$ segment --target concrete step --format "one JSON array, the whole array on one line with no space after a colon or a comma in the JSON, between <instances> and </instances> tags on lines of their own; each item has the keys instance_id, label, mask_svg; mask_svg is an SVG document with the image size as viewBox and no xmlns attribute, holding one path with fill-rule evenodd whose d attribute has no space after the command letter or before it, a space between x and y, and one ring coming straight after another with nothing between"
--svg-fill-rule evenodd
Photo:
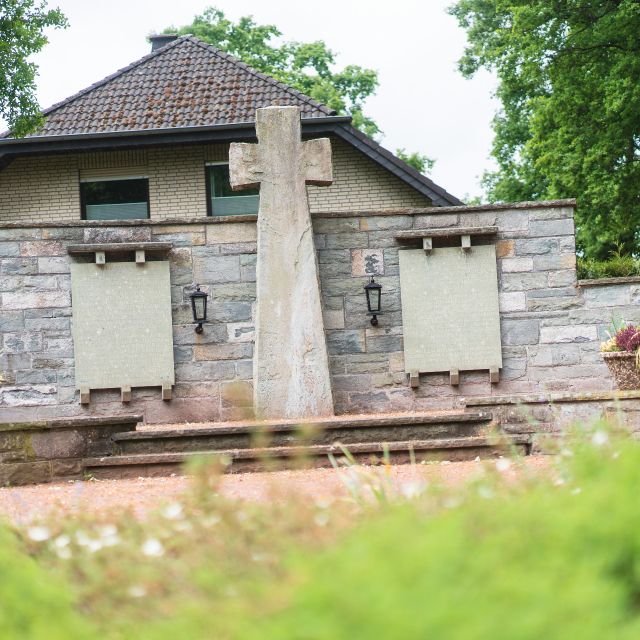
<instances>
[{"instance_id":1,"label":"concrete step","mask_svg":"<svg viewBox=\"0 0 640 640\"><path fill-rule=\"evenodd\" d=\"M337 441L345 444L391 442L465 437L486 435L493 414L486 411L475 412L417 413L359 416L341 416L319 420L312 424L302 425L296 421L228 423L224 425L170 428L157 428L149 427L114 435L115 453L123 455L165 453L175 453L237 449L274 448L301 445L331 445Z\"/></svg>"},{"instance_id":2,"label":"concrete step","mask_svg":"<svg viewBox=\"0 0 640 640\"><path fill-rule=\"evenodd\" d=\"M338 458L344 456L341 447L335 444L318 444L308 446L271 447L165 453L122 455L98 458L88 458L84 460L84 472L98 479L162 476L180 473L183 464L197 456L208 455L224 456L230 463L227 472L261 471L286 468L325 467L332 465L327 454L332 454ZM386 450L391 461L397 464L410 462L414 458L416 462L441 460L457 461L500 456L513 452L524 455L528 454L530 443L529 436L516 435L512 436L502 436L498 439L479 436L452 438L434 438L426 440L395 441L387 443L375 442L354 443L346 447L357 461L367 464L381 463Z\"/></svg>"}]
</instances>

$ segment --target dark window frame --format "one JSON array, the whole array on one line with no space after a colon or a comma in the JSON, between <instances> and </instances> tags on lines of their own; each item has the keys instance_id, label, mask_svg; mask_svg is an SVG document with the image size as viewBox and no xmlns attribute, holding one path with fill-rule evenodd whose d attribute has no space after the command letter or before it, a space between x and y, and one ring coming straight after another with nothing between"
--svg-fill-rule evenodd
<instances>
[{"instance_id":1,"label":"dark window frame","mask_svg":"<svg viewBox=\"0 0 640 640\"><path fill-rule=\"evenodd\" d=\"M150 219L150 199L149 178L144 176L133 176L129 177L125 176L120 176L112 178L79 180L80 202L80 207L81 219L91 221L93 220L88 219L86 213L86 201L83 186L81 185L96 182L114 182L126 180L144 180L145 184L146 208L146 216L143 218L129 218L133 220L138 219Z\"/></svg>"},{"instance_id":2,"label":"dark window frame","mask_svg":"<svg viewBox=\"0 0 640 640\"><path fill-rule=\"evenodd\" d=\"M205 177L206 207L207 217L218 217L213 211L213 200L214 194L212 193L211 182L211 171L213 167L226 165L229 166L229 161L213 161L206 163L204 169ZM256 213L244 214L226 214L230 217L241 215L257 215L257 211ZM260 189L257 189L259 197ZM249 194L249 197L257 194ZM242 193L237 195L241 197ZM226 197L234 197L232 196L223 196ZM219 216L223 218L227 216Z\"/></svg>"}]
</instances>

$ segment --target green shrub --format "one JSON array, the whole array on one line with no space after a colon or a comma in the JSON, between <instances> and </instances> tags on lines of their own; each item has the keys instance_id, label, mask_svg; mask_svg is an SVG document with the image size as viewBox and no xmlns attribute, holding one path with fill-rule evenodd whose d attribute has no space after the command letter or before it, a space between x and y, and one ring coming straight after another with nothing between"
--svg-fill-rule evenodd
<instances>
[{"instance_id":1,"label":"green shrub","mask_svg":"<svg viewBox=\"0 0 640 640\"><path fill-rule=\"evenodd\" d=\"M610 259L602 261L582 258L577 258L577 271L578 279L593 279L623 277L635 276L640 275L640 262L631 256L627 255L614 254Z\"/></svg>"},{"instance_id":2,"label":"green shrub","mask_svg":"<svg viewBox=\"0 0 640 640\"><path fill-rule=\"evenodd\" d=\"M5 640L88 640L97 637L73 609L69 591L59 578L39 567L33 559L20 550L17 541L7 529L0 527L0 639Z\"/></svg>"},{"instance_id":3,"label":"green shrub","mask_svg":"<svg viewBox=\"0 0 640 640\"><path fill-rule=\"evenodd\" d=\"M504 493L486 480L468 488L462 495L445 497L438 512L415 505L390 509L348 536L345 541L316 557L300 555L287 582L289 601L265 621L253 621L242 628L237 638L297 640L374 638L381 640L437 638L482 639L628 639L640 637L640 448L635 443L613 447L607 444L596 449L582 451L571 465L571 477L560 486L539 482ZM608 436L597 434L600 443Z\"/></svg>"}]
</instances>

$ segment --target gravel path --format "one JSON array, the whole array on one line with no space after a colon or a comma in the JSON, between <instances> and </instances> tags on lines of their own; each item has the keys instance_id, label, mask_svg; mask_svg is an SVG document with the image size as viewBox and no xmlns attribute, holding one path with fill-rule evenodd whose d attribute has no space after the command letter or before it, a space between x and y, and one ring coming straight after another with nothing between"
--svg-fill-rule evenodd
<instances>
[{"instance_id":1,"label":"gravel path","mask_svg":"<svg viewBox=\"0 0 640 640\"><path fill-rule=\"evenodd\" d=\"M138 518L162 504L176 498L190 487L190 479L184 475L158 478L141 478L134 480L77 481L7 488L0 488L0 516L17 524L24 524L50 514L59 513L62 517L78 513L100 513L113 510L131 509ZM222 478L221 492L228 497L253 501L282 500L293 492L317 499L344 496L347 492L337 472L332 469L311 469L302 471L284 471L261 473L230 474ZM416 480L416 474L426 480L454 484L467 480L480 471L483 462L472 461L415 466L405 465L391 467L392 479L399 485ZM527 470L537 474L549 471L551 459L541 456L531 456L524 459ZM516 479L519 473L507 461L497 462L503 473Z\"/></svg>"}]
</instances>

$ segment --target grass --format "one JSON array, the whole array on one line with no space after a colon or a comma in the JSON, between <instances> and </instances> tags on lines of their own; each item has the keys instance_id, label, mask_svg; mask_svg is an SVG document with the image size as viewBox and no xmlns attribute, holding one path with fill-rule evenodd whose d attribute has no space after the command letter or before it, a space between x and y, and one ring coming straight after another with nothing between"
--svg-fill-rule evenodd
<instances>
[{"instance_id":1,"label":"grass","mask_svg":"<svg viewBox=\"0 0 640 640\"><path fill-rule=\"evenodd\" d=\"M480 477L460 487L427 486L417 465L414 480L401 486L390 481L389 466L362 468L345 456L333 462L350 490L347 499L319 502L301 497L261 505L227 500L218 491L222 462L198 461L191 468L196 477L191 492L142 521L124 513L69 519L51 518L5 534L14 541L0 555L4 592L20 594L9 605L21 607L17 620L0 614L0 637L7 640L51 639L59 626L62 638L134 639L322 639L505 638L637 638L640 631L640 445L616 433L608 424L584 427L573 445L561 444L555 469L546 476L529 475L517 457L487 462ZM519 481L505 480L505 469L519 467ZM51 623L46 627L29 624L44 617ZM24 596L24 584L30 585L31 594Z\"/></svg>"}]
</instances>

